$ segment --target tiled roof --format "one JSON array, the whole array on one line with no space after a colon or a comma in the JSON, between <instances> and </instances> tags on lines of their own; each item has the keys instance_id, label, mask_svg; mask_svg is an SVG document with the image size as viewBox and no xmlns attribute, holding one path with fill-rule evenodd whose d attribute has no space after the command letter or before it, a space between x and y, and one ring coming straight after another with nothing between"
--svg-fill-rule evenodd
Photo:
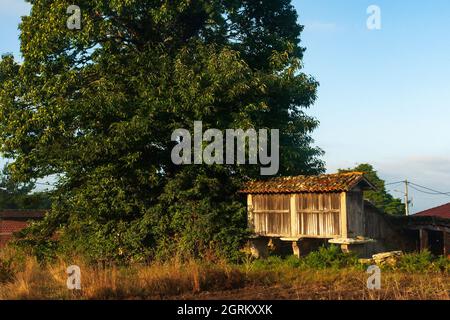
<instances>
[{"instance_id":1,"label":"tiled roof","mask_svg":"<svg viewBox=\"0 0 450 320\"><path fill-rule=\"evenodd\" d=\"M29 222L29 221L6 220L5 220L0 220L0 235L11 234L15 232L19 231L28 226Z\"/></svg>"},{"instance_id":2,"label":"tiled roof","mask_svg":"<svg viewBox=\"0 0 450 320\"><path fill-rule=\"evenodd\" d=\"M418 213L412 216L416 217L427 216L431 216L443 218L450 219L450 203L441 206L429 209Z\"/></svg>"},{"instance_id":3,"label":"tiled roof","mask_svg":"<svg viewBox=\"0 0 450 320\"><path fill-rule=\"evenodd\" d=\"M3 247L8 242L12 239L14 233L19 231L28 226L30 221L43 218L46 212L42 210L0 210L0 247Z\"/></svg>"},{"instance_id":4,"label":"tiled roof","mask_svg":"<svg viewBox=\"0 0 450 320\"><path fill-rule=\"evenodd\" d=\"M304 176L284 177L274 178L263 181L251 181L245 184L244 188L239 192L244 193L256 194L265 193L296 193L333 192L342 192L349 191L362 181L364 183L366 188L374 189L373 185L367 180L362 172L349 172L347 173L328 174L313 176Z\"/></svg>"}]
</instances>

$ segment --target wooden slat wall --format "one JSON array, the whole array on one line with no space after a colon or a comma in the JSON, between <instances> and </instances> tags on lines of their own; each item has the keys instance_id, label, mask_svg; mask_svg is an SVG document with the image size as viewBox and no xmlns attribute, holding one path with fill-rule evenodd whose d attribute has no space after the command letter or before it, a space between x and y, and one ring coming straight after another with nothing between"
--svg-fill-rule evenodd
<instances>
[{"instance_id":1,"label":"wooden slat wall","mask_svg":"<svg viewBox=\"0 0 450 320\"><path fill-rule=\"evenodd\" d=\"M325 237L335 237L340 235L340 211L341 203L340 194L336 193L320 193L322 194L270 195L252 195L253 211L253 229L256 234L264 235L293 237L302 236ZM295 219L291 228L291 216L290 207L291 195L293 203L293 214L292 219Z\"/></svg>"},{"instance_id":2,"label":"wooden slat wall","mask_svg":"<svg viewBox=\"0 0 450 320\"><path fill-rule=\"evenodd\" d=\"M254 229L255 233L264 235L289 236L291 232L290 205L290 195L254 195L253 198Z\"/></svg>"},{"instance_id":3,"label":"wooden slat wall","mask_svg":"<svg viewBox=\"0 0 450 320\"><path fill-rule=\"evenodd\" d=\"M365 220L363 205L363 192L347 192L347 219L348 237L352 237L361 236L365 234L364 228L365 224L364 218Z\"/></svg>"},{"instance_id":4,"label":"wooden slat wall","mask_svg":"<svg viewBox=\"0 0 450 320\"><path fill-rule=\"evenodd\" d=\"M296 204L299 235L324 236L336 236L340 235L340 194L334 193L325 193L321 194L300 194L296 195Z\"/></svg>"}]
</instances>

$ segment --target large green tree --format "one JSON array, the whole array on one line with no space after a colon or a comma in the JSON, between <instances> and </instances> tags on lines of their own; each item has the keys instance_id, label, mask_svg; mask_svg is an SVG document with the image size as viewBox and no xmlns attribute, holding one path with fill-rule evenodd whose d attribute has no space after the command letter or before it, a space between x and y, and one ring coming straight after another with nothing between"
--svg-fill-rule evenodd
<instances>
[{"instance_id":1,"label":"large green tree","mask_svg":"<svg viewBox=\"0 0 450 320\"><path fill-rule=\"evenodd\" d=\"M280 129L280 174L313 174L323 171L320 149L313 147L310 134L319 123L304 112L315 101L318 82L301 72L304 49L300 46L301 24L290 0L257 1L253 0L78 0L82 15L81 30L70 30L66 27L68 0L32 0L31 16L24 17L20 26L23 63L17 64L11 56L5 56L0 65L0 131L1 151L15 162L9 167L16 178L25 181L54 174L61 176L51 214L33 233L33 237L45 239L58 230L59 247L66 251L81 252L94 258L135 259L178 253L201 255L211 250L233 254L245 235L245 208L236 192L244 179L259 176L259 167L247 165L173 165L170 156L172 147L171 134L177 127L192 130L194 120L201 120L204 128Z\"/></svg>"},{"instance_id":2,"label":"large green tree","mask_svg":"<svg viewBox=\"0 0 450 320\"><path fill-rule=\"evenodd\" d=\"M376 190L365 191L364 196L367 200L371 201L374 205L384 212L389 214L398 215L405 215L405 205L400 199L396 198L389 193L386 189L385 181L380 178L379 177L377 172L371 164L363 163L365 164L360 164L353 168L349 169L342 169L338 172L348 172L352 171L363 172L370 182L375 186Z\"/></svg>"}]
</instances>

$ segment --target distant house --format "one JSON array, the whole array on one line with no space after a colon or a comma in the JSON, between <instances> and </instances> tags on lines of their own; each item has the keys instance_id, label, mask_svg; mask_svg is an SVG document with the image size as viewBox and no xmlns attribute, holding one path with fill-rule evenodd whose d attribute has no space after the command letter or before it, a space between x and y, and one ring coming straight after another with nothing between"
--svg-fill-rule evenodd
<instances>
[{"instance_id":1,"label":"distant house","mask_svg":"<svg viewBox=\"0 0 450 320\"><path fill-rule=\"evenodd\" d=\"M445 219L450 219L450 203L420 212L415 214L414 217L433 217Z\"/></svg>"},{"instance_id":2,"label":"distant house","mask_svg":"<svg viewBox=\"0 0 450 320\"><path fill-rule=\"evenodd\" d=\"M31 221L42 219L44 216L45 212L40 210L0 210L0 247L5 246L12 238L14 233L19 231L28 226Z\"/></svg>"},{"instance_id":3,"label":"distant house","mask_svg":"<svg viewBox=\"0 0 450 320\"><path fill-rule=\"evenodd\" d=\"M339 244L344 251L352 250L358 252L362 256L367 256L386 249L385 243L398 244L399 235L382 213L364 199L363 192L375 188L362 172L351 172L349 173L329 174L314 176L301 176L274 178L269 180L248 182L240 192L247 195L248 217L248 225L253 234L251 240L252 250L255 256L263 256L267 254L267 245L275 243L283 247L282 242L291 242L293 254L300 255L327 243Z\"/></svg>"},{"instance_id":4,"label":"distant house","mask_svg":"<svg viewBox=\"0 0 450 320\"><path fill-rule=\"evenodd\" d=\"M422 250L426 249L437 255L443 254L449 256L450 256L450 203L420 212L412 216L408 219L407 228L410 230L415 231L415 236L417 245L417 249Z\"/></svg>"}]
</instances>

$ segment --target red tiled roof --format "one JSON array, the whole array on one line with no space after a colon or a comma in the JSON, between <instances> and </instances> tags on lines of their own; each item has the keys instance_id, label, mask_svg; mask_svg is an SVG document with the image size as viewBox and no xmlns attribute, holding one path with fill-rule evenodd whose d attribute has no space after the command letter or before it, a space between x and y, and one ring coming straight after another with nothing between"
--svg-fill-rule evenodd
<instances>
[{"instance_id":1,"label":"red tiled roof","mask_svg":"<svg viewBox=\"0 0 450 320\"><path fill-rule=\"evenodd\" d=\"M272 193L301 193L324 192L345 192L350 190L360 183L363 182L366 188L374 189L374 187L365 177L363 172L350 172L346 173L328 174L312 176L278 177L263 181L251 181L245 184L244 188L239 192L249 194Z\"/></svg>"},{"instance_id":2,"label":"red tiled roof","mask_svg":"<svg viewBox=\"0 0 450 320\"><path fill-rule=\"evenodd\" d=\"M19 231L23 229L28 226L31 220L40 219L44 217L46 211L42 210L0 210L0 247L5 246L12 238L14 233Z\"/></svg>"},{"instance_id":3,"label":"red tiled roof","mask_svg":"<svg viewBox=\"0 0 450 320\"><path fill-rule=\"evenodd\" d=\"M21 230L28 226L29 222L27 221L7 220L0 220L0 234L2 235L7 234L11 234L13 233Z\"/></svg>"},{"instance_id":4,"label":"red tiled roof","mask_svg":"<svg viewBox=\"0 0 450 320\"><path fill-rule=\"evenodd\" d=\"M443 218L450 219L450 203L446 204L444 204L444 205L429 209L415 214L414 216L431 216Z\"/></svg>"}]
</instances>

